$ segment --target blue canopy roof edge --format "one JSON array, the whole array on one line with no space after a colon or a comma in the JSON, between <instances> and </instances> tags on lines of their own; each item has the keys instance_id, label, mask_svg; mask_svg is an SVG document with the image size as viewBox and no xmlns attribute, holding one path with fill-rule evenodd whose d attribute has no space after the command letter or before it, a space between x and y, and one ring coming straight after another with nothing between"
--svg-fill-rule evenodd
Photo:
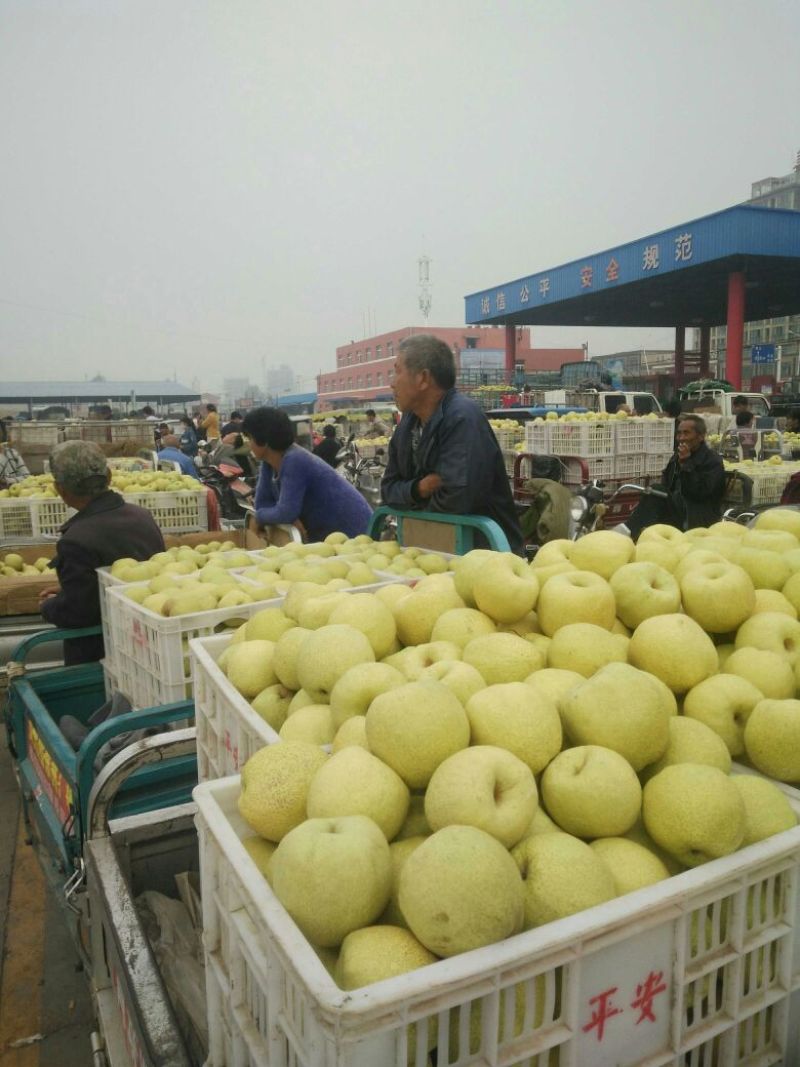
<instances>
[{"instance_id":1,"label":"blue canopy roof edge","mask_svg":"<svg viewBox=\"0 0 800 1067\"><path fill-rule=\"evenodd\" d=\"M312 393L288 394L278 397L275 402L277 407L289 406L299 404L310 404L315 402L317 398L317 392L310 392Z\"/></svg>"},{"instance_id":2,"label":"blue canopy roof edge","mask_svg":"<svg viewBox=\"0 0 800 1067\"><path fill-rule=\"evenodd\" d=\"M465 321L470 324L518 323L544 321L554 322L555 318L537 318L535 313L563 301L570 301L621 289L630 284L648 281L715 263L721 264L751 257L795 260L800 271L800 212L747 205L739 205L656 232L645 237L495 286L465 296Z\"/></svg>"}]
</instances>

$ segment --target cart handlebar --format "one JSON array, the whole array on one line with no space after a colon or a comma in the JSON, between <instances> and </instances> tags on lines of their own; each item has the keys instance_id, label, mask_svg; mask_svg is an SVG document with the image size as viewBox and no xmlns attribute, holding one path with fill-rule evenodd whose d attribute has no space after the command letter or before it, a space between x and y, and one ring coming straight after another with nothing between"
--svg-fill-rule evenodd
<instances>
[{"instance_id":1,"label":"cart handlebar","mask_svg":"<svg viewBox=\"0 0 800 1067\"><path fill-rule=\"evenodd\" d=\"M75 629L56 629L44 630L24 639L14 650L9 665L13 664L23 668L27 656L33 648L42 644L61 641L76 638L102 635L102 630L100 626L92 626Z\"/></svg>"},{"instance_id":2,"label":"cart handlebar","mask_svg":"<svg viewBox=\"0 0 800 1067\"><path fill-rule=\"evenodd\" d=\"M120 787L135 771L146 765L163 761L164 759L192 755L196 749L196 732L194 726L145 738L124 749L108 762L94 781L88 801L86 828L86 838L90 839L107 835L109 814L115 797Z\"/></svg>"},{"instance_id":3,"label":"cart handlebar","mask_svg":"<svg viewBox=\"0 0 800 1067\"><path fill-rule=\"evenodd\" d=\"M392 507L380 506L373 513L367 532L374 539L379 539L381 530L391 516L395 516L398 521L398 541L402 544L403 520L419 520L449 525L455 527L456 554L461 555L473 548L474 532L478 531L485 537L490 549L497 551L510 552L510 545L504 532L497 522L482 515L459 515L421 510L402 511Z\"/></svg>"}]
</instances>

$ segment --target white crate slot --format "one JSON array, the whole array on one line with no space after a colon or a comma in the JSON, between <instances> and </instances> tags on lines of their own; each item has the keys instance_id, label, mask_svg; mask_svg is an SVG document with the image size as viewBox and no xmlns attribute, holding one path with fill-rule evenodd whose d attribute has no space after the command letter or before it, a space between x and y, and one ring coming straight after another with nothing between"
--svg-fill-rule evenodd
<instances>
[{"instance_id":1,"label":"white crate slot","mask_svg":"<svg viewBox=\"0 0 800 1067\"><path fill-rule=\"evenodd\" d=\"M197 743L198 777L201 782L227 776L238 772L249 757L262 747L280 740L278 735L228 680L217 664L217 659L230 644L231 635L192 640L189 645L192 668Z\"/></svg>"},{"instance_id":2,"label":"white crate slot","mask_svg":"<svg viewBox=\"0 0 800 1067\"><path fill-rule=\"evenodd\" d=\"M358 990L341 992L277 899L240 842L252 833L238 813L239 777L232 777L199 785L194 794L198 810L210 1047L207 1067L403 1067L427 1067L426 1024L436 1030L438 1067L551 1064L550 1049L562 1067L730 1067L800 1063L796 1026L789 1030L789 1016L797 1012L800 969L798 954L800 827L636 892L492 945ZM454 1052L450 1044L451 1024L465 1039L472 1008L483 1013L483 1043L479 1053ZM786 789L794 810L800 813L800 795ZM517 996L526 1007L523 1018L514 1019ZM419 1040L409 1039L414 1022Z\"/></svg>"}]
</instances>

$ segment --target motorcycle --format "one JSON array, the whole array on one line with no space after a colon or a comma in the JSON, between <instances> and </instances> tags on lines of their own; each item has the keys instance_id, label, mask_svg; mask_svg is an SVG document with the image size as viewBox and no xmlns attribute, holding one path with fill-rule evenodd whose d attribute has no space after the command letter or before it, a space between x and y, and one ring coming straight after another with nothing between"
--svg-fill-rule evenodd
<instances>
[{"instance_id":1,"label":"motorcycle","mask_svg":"<svg viewBox=\"0 0 800 1067\"><path fill-rule=\"evenodd\" d=\"M381 505L381 493L380 484L385 468L385 464L382 458L384 454L383 449L378 449L375 457L362 457L355 443L353 433L336 455L337 472L356 488L373 509Z\"/></svg>"},{"instance_id":2,"label":"motorcycle","mask_svg":"<svg viewBox=\"0 0 800 1067\"><path fill-rule=\"evenodd\" d=\"M210 449L202 443L195 461L201 481L214 492L219 504L221 518L226 521L242 525L245 519L246 509L252 505L255 488L255 479L253 475L248 475L241 466L230 458L230 448L218 442Z\"/></svg>"}]
</instances>

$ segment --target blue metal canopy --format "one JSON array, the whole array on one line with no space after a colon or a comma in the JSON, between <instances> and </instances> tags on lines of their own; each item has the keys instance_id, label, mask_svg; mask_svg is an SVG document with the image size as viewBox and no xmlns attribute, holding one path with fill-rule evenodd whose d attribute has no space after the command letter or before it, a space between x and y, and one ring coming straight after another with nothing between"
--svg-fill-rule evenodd
<instances>
[{"instance_id":1,"label":"blue metal canopy","mask_svg":"<svg viewBox=\"0 0 800 1067\"><path fill-rule=\"evenodd\" d=\"M640 239L465 296L465 323L469 324L628 326L710 326L726 323L729 273L736 270L745 272L746 321L800 313L800 212L741 205L667 229Z\"/></svg>"}]
</instances>

